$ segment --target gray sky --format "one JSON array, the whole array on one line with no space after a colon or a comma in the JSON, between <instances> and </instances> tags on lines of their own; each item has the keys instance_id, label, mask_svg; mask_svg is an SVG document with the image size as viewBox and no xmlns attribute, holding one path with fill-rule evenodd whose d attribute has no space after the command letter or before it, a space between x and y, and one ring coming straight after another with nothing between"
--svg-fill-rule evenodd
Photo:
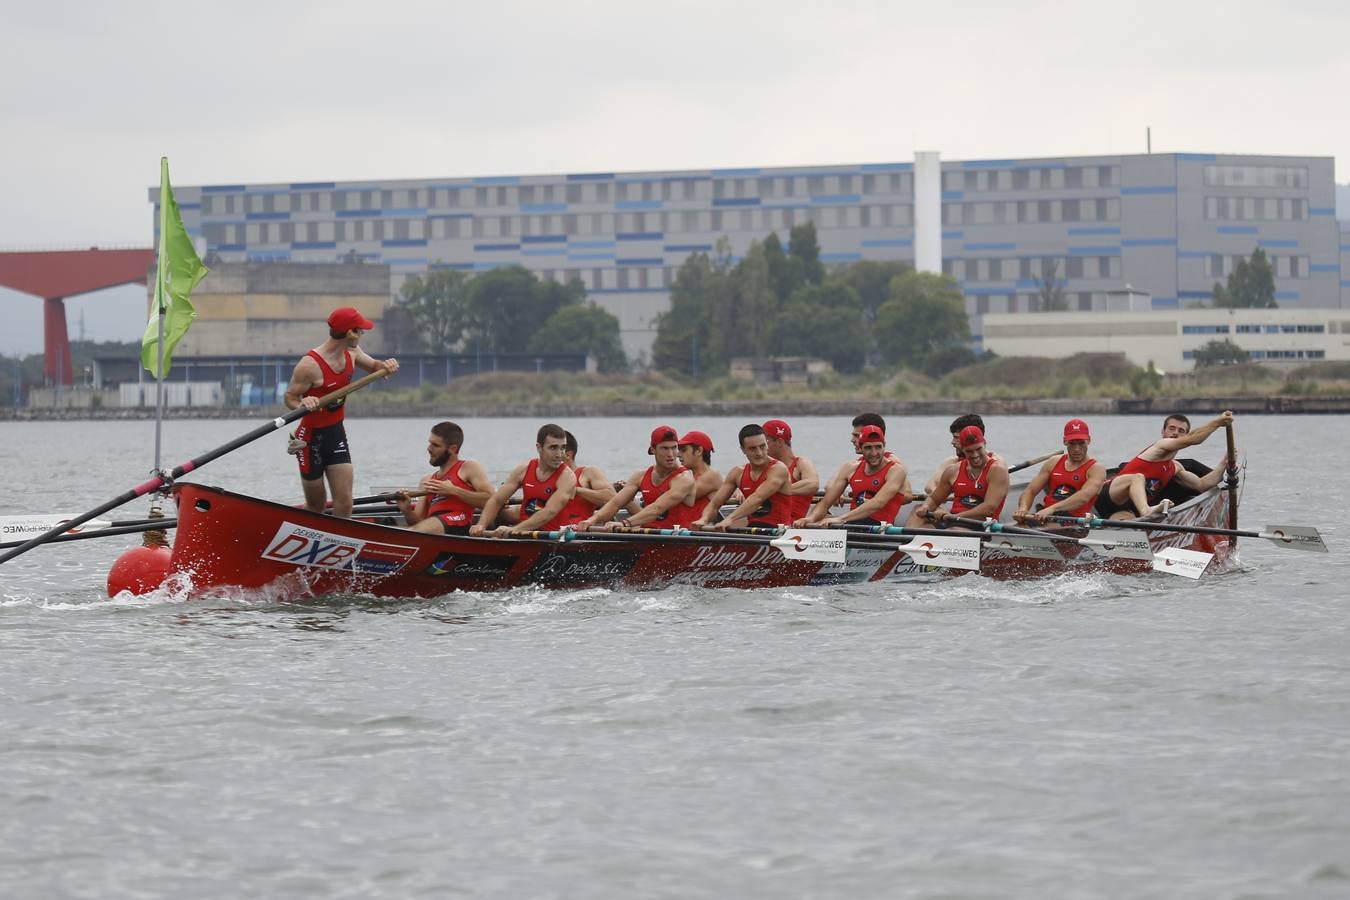
<instances>
[{"instance_id":1,"label":"gray sky","mask_svg":"<svg viewBox=\"0 0 1350 900\"><path fill-rule=\"evenodd\" d=\"M1350 164L1350 123L1336 102L1350 78L1350 56L1342 51L1350 15L1343 3L1228 2L1219 6L1146 0L1128 6L1061 2L837 3L756 2L572 3L252 0L221 4L149 2L47 4L0 0L0 249L146 245L153 231L147 189L157 182L159 156L168 156L175 185L905 161L919 148L959 159L1143 152L1149 125L1155 151L1335 155L1340 182ZM77 334L80 308L92 339L129 339L143 328L144 290L121 288L68 303L70 331ZM0 289L9 326L0 337L0 354L41 349L40 302Z\"/></svg>"}]
</instances>

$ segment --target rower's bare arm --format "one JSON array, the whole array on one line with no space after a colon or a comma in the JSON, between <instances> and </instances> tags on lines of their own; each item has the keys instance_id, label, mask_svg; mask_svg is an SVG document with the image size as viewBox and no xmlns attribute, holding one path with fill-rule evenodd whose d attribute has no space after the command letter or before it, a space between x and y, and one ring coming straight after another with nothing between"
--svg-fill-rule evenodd
<instances>
[{"instance_id":1,"label":"rower's bare arm","mask_svg":"<svg viewBox=\"0 0 1350 900\"><path fill-rule=\"evenodd\" d=\"M398 371L400 365L395 357L382 360L377 360L372 357L363 349L358 347L354 355L354 364L368 372L374 372L385 368L390 374Z\"/></svg>"},{"instance_id":2,"label":"rower's bare arm","mask_svg":"<svg viewBox=\"0 0 1350 900\"><path fill-rule=\"evenodd\" d=\"M1037 498L1046 487L1051 473L1058 460L1057 458L1044 464L1020 495L1014 517L1019 520L1030 512Z\"/></svg>"},{"instance_id":3,"label":"rower's bare arm","mask_svg":"<svg viewBox=\"0 0 1350 900\"><path fill-rule=\"evenodd\" d=\"M933 474L925 485L924 493L931 496L936 490L943 476L953 463L950 460L941 464Z\"/></svg>"},{"instance_id":4,"label":"rower's bare arm","mask_svg":"<svg viewBox=\"0 0 1350 900\"><path fill-rule=\"evenodd\" d=\"M710 494L698 519L693 523L695 527L702 527L712 522L715 518L721 506L732 494L736 490L738 485L742 467L736 466L730 470L721 484Z\"/></svg>"},{"instance_id":5,"label":"rower's bare arm","mask_svg":"<svg viewBox=\"0 0 1350 900\"><path fill-rule=\"evenodd\" d=\"M806 517L793 523L799 527L816 523L828 517L829 510L839 501L848 485L851 473L857 464L849 462L841 465L827 486L823 495L811 509Z\"/></svg>"},{"instance_id":6,"label":"rower's bare arm","mask_svg":"<svg viewBox=\"0 0 1350 900\"><path fill-rule=\"evenodd\" d=\"M563 466L559 474L555 490L546 503L527 519L512 527L512 531L530 531L537 530L558 516L575 495L577 483L576 477L572 470Z\"/></svg>"},{"instance_id":7,"label":"rower's bare arm","mask_svg":"<svg viewBox=\"0 0 1350 900\"><path fill-rule=\"evenodd\" d=\"M610 484L602 471L592 465L583 468L584 477L578 480L576 495L593 506L599 507L606 504L615 497L616 491Z\"/></svg>"},{"instance_id":8,"label":"rower's bare arm","mask_svg":"<svg viewBox=\"0 0 1350 900\"><path fill-rule=\"evenodd\" d=\"M482 464L475 460L466 460L460 470L460 477L472 487L472 491L457 488L457 493L462 500L472 506L481 510L493 493L493 487Z\"/></svg>"},{"instance_id":9,"label":"rower's bare arm","mask_svg":"<svg viewBox=\"0 0 1350 900\"><path fill-rule=\"evenodd\" d=\"M1066 515L1097 497L1106 477L1106 469L1101 463L1094 463L1087 473L1083 487L1073 494L1060 501L1049 504L1033 516L1040 523L1047 521L1051 516Z\"/></svg>"},{"instance_id":10,"label":"rower's bare arm","mask_svg":"<svg viewBox=\"0 0 1350 900\"><path fill-rule=\"evenodd\" d=\"M1010 479L1006 465L1000 463L991 465L988 476L989 480L989 485L983 501L972 508L961 513L961 517L980 519L996 517L998 511L1002 506L1006 498L1010 483Z\"/></svg>"},{"instance_id":11,"label":"rower's bare arm","mask_svg":"<svg viewBox=\"0 0 1350 900\"><path fill-rule=\"evenodd\" d=\"M798 457L798 479L791 483L788 493L794 496L814 496L820 485L818 472L812 461L803 457Z\"/></svg>"},{"instance_id":12,"label":"rower's bare arm","mask_svg":"<svg viewBox=\"0 0 1350 900\"><path fill-rule=\"evenodd\" d=\"M887 477L878 491L866 501L838 516L824 520L830 524L842 524L867 518L876 518L873 514L888 504L903 488L906 478L903 464L896 463L887 473Z\"/></svg>"},{"instance_id":13,"label":"rower's bare arm","mask_svg":"<svg viewBox=\"0 0 1350 900\"><path fill-rule=\"evenodd\" d=\"M520 487L524 476L526 464L521 464L514 469L485 503L477 523L470 527L470 535L481 535L495 523L497 516Z\"/></svg>"},{"instance_id":14,"label":"rower's bare arm","mask_svg":"<svg viewBox=\"0 0 1350 900\"><path fill-rule=\"evenodd\" d=\"M577 525L579 530L606 523L612 520L619 510L633 501L641 484L641 472L622 483L623 487L589 517Z\"/></svg>"},{"instance_id":15,"label":"rower's bare arm","mask_svg":"<svg viewBox=\"0 0 1350 900\"><path fill-rule=\"evenodd\" d=\"M1198 476L1182 467L1178 466L1173 478L1174 481L1191 490L1202 493L1215 487L1222 479L1229 462L1227 453L1225 453L1216 467L1204 476Z\"/></svg>"},{"instance_id":16,"label":"rower's bare arm","mask_svg":"<svg viewBox=\"0 0 1350 900\"><path fill-rule=\"evenodd\" d=\"M632 525L645 525L659 520L661 516L688 500L695 490L695 482L692 473L686 471L671 479L670 487L650 505L645 506L636 514L629 518L628 523Z\"/></svg>"},{"instance_id":17,"label":"rower's bare arm","mask_svg":"<svg viewBox=\"0 0 1350 900\"><path fill-rule=\"evenodd\" d=\"M307 354L297 364L285 392L283 403L286 407L293 410L302 405L311 410L317 409L317 398L305 398L303 395L312 388L323 384L323 375L317 363Z\"/></svg>"},{"instance_id":18,"label":"rower's bare arm","mask_svg":"<svg viewBox=\"0 0 1350 900\"><path fill-rule=\"evenodd\" d=\"M1169 452L1175 452L1185 448L1203 443L1213 432L1232 423L1234 419L1232 411L1225 411L1214 419L1177 438L1167 438L1161 439L1153 445Z\"/></svg>"},{"instance_id":19,"label":"rower's bare arm","mask_svg":"<svg viewBox=\"0 0 1350 900\"><path fill-rule=\"evenodd\" d=\"M728 515L723 520L720 526L727 526L736 520L747 518L750 513L768 501L775 494L784 492L788 482L788 473L785 465L780 463L771 466L758 487L748 496Z\"/></svg>"}]
</instances>

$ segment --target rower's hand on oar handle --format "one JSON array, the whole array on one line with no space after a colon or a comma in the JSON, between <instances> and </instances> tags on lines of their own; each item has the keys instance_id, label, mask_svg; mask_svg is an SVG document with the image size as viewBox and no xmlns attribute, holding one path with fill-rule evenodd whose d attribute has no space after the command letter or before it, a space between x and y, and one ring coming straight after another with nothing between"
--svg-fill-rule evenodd
<instances>
[{"instance_id":1,"label":"rower's hand on oar handle","mask_svg":"<svg viewBox=\"0 0 1350 900\"><path fill-rule=\"evenodd\" d=\"M1221 427L1226 427L1232 424L1234 420L1234 413L1230 410L1225 410L1218 416L1216 420Z\"/></svg>"},{"instance_id":2,"label":"rower's hand on oar handle","mask_svg":"<svg viewBox=\"0 0 1350 900\"><path fill-rule=\"evenodd\" d=\"M319 408L319 398L311 396L302 396L300 399L300 405L304 407L307 411L313 412Z\"/></svg>"},{"instance_id":3,"label":"rower's hand on oar handle","mask_svg":"<svg viewBox=\"0 0 1350 900\"><path fill-rule=\"evenodd\" d=\"M471 536L480 537L485 535L486 531L485 527L482 524L476 523L470 526L468 533Z\"/></svg>"}]
</instances>

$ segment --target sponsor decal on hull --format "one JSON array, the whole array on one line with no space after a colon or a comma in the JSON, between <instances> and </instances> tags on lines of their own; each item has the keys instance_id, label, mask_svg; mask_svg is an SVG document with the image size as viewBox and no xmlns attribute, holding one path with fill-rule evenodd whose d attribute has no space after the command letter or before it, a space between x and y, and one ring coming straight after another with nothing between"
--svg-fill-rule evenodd
<instances>
[{"instance_id":1,"label":"sponsor decal on hull","mask_svg":"<svg viewBox=\"0 0 1350 900\"><path fill-rule=\"evenodd\" d=\"M338 535L284 521L261 555L264 560L302 567L325 568L362 574L387 575L400 571L416 554L416 548Z\"/></svg>"},{"instance_id":2,"label":"sponsor decal on hull","mask_svg":"<svg viewBox=\"0 0 1350 900\"><path fill-rule=\"evenodd\" d=\"M522 578L523 583L543 583L553 586L585 586L619 581L631 571L641 557L641 551L613 552L592 552L544 551Z\"/></svg>"},{"instance_id":3,"label":"sponsor decal on hull","mask_svg":"<svg viewBox=\"0 0 1350 900\"><path fill-rule=\"evenodd\" d=\"M479 555L456 553L444 553L437 557L422 574L428 576L461 580L486 581L498 581L504 579L520 557L515 556Z\"/></svg>"}]
</instances>

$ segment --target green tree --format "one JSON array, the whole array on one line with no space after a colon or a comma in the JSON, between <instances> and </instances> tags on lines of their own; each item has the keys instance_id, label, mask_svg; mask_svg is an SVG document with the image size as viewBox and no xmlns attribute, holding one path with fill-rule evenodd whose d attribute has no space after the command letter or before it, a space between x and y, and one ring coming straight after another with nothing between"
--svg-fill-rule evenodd
<instances>
[{"instance_id":1,"label":"green tree","mask_svg":"<svg viewBox=\"0 0 1350 900\"><path fill-rule=\"evenodd\" d=\"M712 349L710 303L715 289L712 282L726 277L714 269L711 258L705 253L695 253L686 258L677 271L670 292L670 309L657 318L657 334L653 347L653 364L658 370L679 372L698 377L718 367L719 360L709 360L709 354Z\"/></svg>"},{"instance_id":2,"label":"green tree","mask_svg":"<svg viewBox=\"0 0 1350 900\"><path fill-rule=\"evenodd\" d=\"M824 280L825 270L820 258L820 248L814 223L808 222L791 228L789 236L789 256L793 271L793 289L804 283L819 284Z\"/></svg>"},{"instance_id":3,"label":"green tree","mask_svg":"<svg viewBox=\"0 0 1350 900\"><path fill-rule=\"evenodd\" d=\"M955 283L949 277L910 270L894 278L890 287L890 297L878 311L874 331L881 354L886 361L921 370L927 366L933 353L940 349L969 341L970 334L963 296Z\"/></svg>"},{"instance_id":4,"label":"green tree","mask_svg":"<svg viewBox=\"0 0 1350 900\"><path fill-rule=\"evenodd\" d=\"M584 352L595 357L600 372L626 371L628 365L620 339L620 324L617 318L593 303L582 305L568 305L561 308L545 321L529 340L528 350L535 353L564 352Z\"/></svg>"},{"instance_id":5,"label":"green tree","mask_svg":"<svg viewBox=\"0 0 1350 900\"><path fill-rule=\"evenodd\" d=\"M778 355L819 357L830 361L837 371L851 374L861 371L866 360L866 332L861 312L861 303L855 290L843 281L831 280L822 285L805 285L795 291L774 319L771 340L772 352Z\"/></svg>"},{"instance_id":6,"label":"green tree","mask_svg":"<svg viewBox=\"0 0 1350 900\"><path fill-rule=\"evenodd\" d=\"M779 301L785 301L799 285L794 282L793 266L776 233L772 231L763 243L764 250L769 270L769 277Z\"/></svg>"},{"instance_id":7,"label":"green tree","mask_svg":"<svg viewBox=\"0 0 1350 900\"><path fill-rule=\"evenodd\" d=\"M402 285L398 302L410 315L419 344L429 352L442 353L451 351L461 340L469 315L468 292L469 276L460 270L441 269L410 277Z\"/></svg>"},{"instance_id":8,"label":"green tree","mask_svg":"<svg viewBox=\"0 0 1350 900\"><path fill-rule=\"evenodd\" d=\"M576 280L564 285L553 282L543 282L522 266L516 265L496 269L477 275L468 283L468 315L466 325L466 348L498 352L525 352L531 337L538 327L561 308L580 303L584 296L584 287Z\"/></svg>"},{"instance_id":9,"label":"green tree","mask_svg":"<svg viewBox=\"0 0 1350 900\"><path fill-rule=\"evenodd\" d=\"M1232 273L1228 276L1226 285L1215 283L1212 290L1213 303L1215 307L1246 308L1276 308L1274 274L1264 250L1257 247L1248 259L1240 260Z\"/></svg>"},{"instance_id":10,"label":"green tree","mask_svg":"<svg viewBox=\"0 0 1350 900\"><path fill-rule=\"evenodd\" d=\"M905 262L861 260L833 270L831 277L841 280L852 288L858 295L865 321L870 324L875 321L877 311L890 297L890 284L895 277L911 270L912 266Z\"/></svg>"},{"instance_id":11,"label":"green tree","mask_svg":"<svg viewBox=\"0 0 1350 900\"><path fill-rule=\"evenodd\" d=\"M1250 354L1243 348L1228 339L1210 341L1194 351L1193 357L1195 368L1203 368L1211 366L1244 363L1250 361Z\"/></svg>"},{"instance_id":12,"label":"green tree","mask_svg":"<svg viewBox=\"0 0 1350 900\"><path fill-rule=\"evenodd\" d=\"M1047 312L1067 310L1068 306L1065 289L1066 282L1059 277L1057 260L1047 258L1042 260L1040 276L1036 285L1040 311Z\"/></svg>"},{"instance_id":13,"label":"green tree","mask_svg":"<svg viewBox=\"0 0 1350 900\"><path fill-rule=\"evenodd\" d=\"M735 302L718 304L719 320L730 325L722 334L725 338L723 356L728 359L734 356L760 356L771 352L769 337L780 303L773 283L768 256L762 243L754 241L736 268L734 278Z\"/></svg>"}]
</instances>

